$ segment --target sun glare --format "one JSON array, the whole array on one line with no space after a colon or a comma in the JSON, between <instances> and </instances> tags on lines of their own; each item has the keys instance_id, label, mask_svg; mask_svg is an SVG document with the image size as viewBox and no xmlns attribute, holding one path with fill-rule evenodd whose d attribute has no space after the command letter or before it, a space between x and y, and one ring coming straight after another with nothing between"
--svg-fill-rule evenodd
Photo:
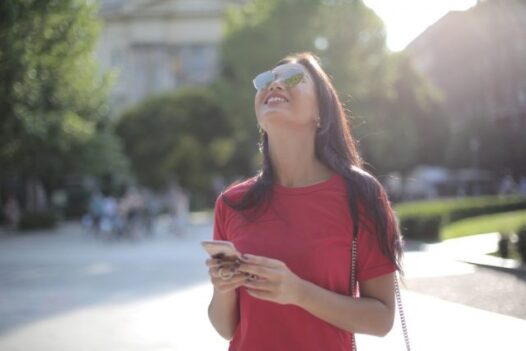
<instances>
[{"instance_id":1,"label":"sun glare","mask_svg":"<svg viewBox=\"0 0 526 351\"><path fill-rule=\"evenodd\" d=\"M395 1L381 0L364 0L365 4L374 10L383 21L386 27L387 39L387 45L391 51L401 51L414 39L428 27L450 11L461 11L466 10L476 4L478 0L399 0Z\"/></svg>"}]
</instances>

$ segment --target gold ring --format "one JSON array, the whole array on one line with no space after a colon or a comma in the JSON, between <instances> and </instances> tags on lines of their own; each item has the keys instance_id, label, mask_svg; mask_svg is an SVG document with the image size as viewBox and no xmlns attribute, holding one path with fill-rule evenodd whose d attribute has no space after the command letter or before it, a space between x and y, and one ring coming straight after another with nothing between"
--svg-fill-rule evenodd
<instances>
[{"instance_id":1,"label":"gold ring","mask_svg":"<svg viewBox=\"0 0 526 351\"><path fill-rule=\"evenodd\" d=\"M218 271L218 274L221 279L226 280L230 279L235 274L232 272L226 272L224 271L224 267L220 267Z\"/></svg>"}]
</instances>

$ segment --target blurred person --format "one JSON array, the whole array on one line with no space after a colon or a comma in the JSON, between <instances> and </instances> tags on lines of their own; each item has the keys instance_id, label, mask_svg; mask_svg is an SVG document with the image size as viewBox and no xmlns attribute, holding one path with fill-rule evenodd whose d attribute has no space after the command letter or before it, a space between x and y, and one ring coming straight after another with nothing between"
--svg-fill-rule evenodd
<instances>
[{"instance_id":1,"label":"blurred person","mask_svg":"<svg viewBox=\"0 0 526 351\"><path fill-rule=\"evenodd\" d=\"M171 228L175 235L180 236L184 234L186 226L188 223L190 211L189 210L189 199L186 193L180 186L176 184L172 184L170 188L169 195L168 203L171 219L170 223Z\"/></svg>"},{"instance_id":2,"label":"blurred person","mask_svg":"<svg viewBox=\"0 0 526 351\"><path fill-rule=\"evenodd\" d=\"M3 208L4 215L7 220L7 225L9 229L16 229L20 220L21 214L20 206L18 201L16 197L12 194L8 195L8 196Z\"/></svg>"},{"instance_id":3,"label":"blurred person","mask_svg":"<svg viewBox=\"0 0 526 351\"><path fill-rule=\"evenodd\" d=\"M526 176L522 176L520 182L519 189L520 193L522 196L526 196Z\"/></svg>"},{"instance_id":4,"label":"blurred person","mask_svg":"<svg viewBox=\"0 0 526 351\"><path fill-rule=\"evenodd\" d=\"M157 214L157 208L156 203L151 193L145 190L144 189L141 193L143 200L144 205L142 214L144 227L146 236L151 237L155 236L155 218Z\"/></svg>"},{"instance_id":5,"label":"blurred person","mask_svg":"<svg viewBox=\"0 0 526 351\"><path fill-rule=\"evenodd\" d=\"M102 213L100 227L100 231L107 236L118 234L121 224L119 217L118 204L117 200L113 195L108 195L103 197L102 202Z\"/></svg>"},{"instance_id":6,"label":"blurred person","mask_svg":"<svg viewBox=\"0 0 526 351\"><path fill-rule=\"evenodd\" d=\"M118 201L118 208L119 216L122 226L120 229L120 234L129 238L134 238L138 235L144 221L143 217L145 204L141 193L134 187L130 186L127 189L123 197Z\"/></svg>"},{"instance_id":7,"label":"blurred person","mask_svg":"<svg viewBox=\"0 0 526 351\"><path fill-rule=\"evenodd\" d=\"M100 191L96 191L91 194L88 205L88 212L82 218L82 224L85 228L90 230L94 234L98 234L100 230L100 227L103 214L103 197Z\"/></svg>"},{"instance_id":8,"label":"blurred person","mask_svg":"<svg viewBox=\"0 0 526 351\"><path fill-rule=\"evenodd\" d=\"M516 184L511 174L507 173L501 180L499 186L499 195L509 195L514 193L515 191Z\"/></svg>"},{"instance_id":9,"label":"blurred person","mask_svg":"<svg viewBox=\"0 0 526 351\"><path fill-rule=\"evenodd\" d=\"M264 154L262 168L256 177L232 184L216 198L213 239L231 241L244 256L233 265L220 258L210 258L206 262L214 289L208 312L211 323L218 333L230 342L229 351L286 350L351 350L354 332L382 336L392 328L395 306L395 272L401 269L402 245L400 232L386 192L376 178L365 171L347 122L343 107L330 80L319 64L319 60L309 52L283 58L273 69L255 76L255 112L261 135L260 151ZM351 245L357 248L356 267L358 290L351 288Z\"/></svg>"}]
</instances>

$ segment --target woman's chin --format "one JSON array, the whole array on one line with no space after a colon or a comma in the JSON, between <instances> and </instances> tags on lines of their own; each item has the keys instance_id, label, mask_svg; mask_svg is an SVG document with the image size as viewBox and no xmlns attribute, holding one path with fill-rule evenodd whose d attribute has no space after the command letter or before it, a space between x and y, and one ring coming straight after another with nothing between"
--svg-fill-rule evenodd
<instances>
[{"instance_id":1,"label":"woman's chin","mask_svg":"<svg viewBox=\"0 0 526 351\"><path fill-rule=\"evenodd\" d=\"M291 113L289 109L281 107L277 106L279 107L272 107L268 108L268 107L263 109L260 114L261 118L290 118Z\"/></svg>"}]
</instances>

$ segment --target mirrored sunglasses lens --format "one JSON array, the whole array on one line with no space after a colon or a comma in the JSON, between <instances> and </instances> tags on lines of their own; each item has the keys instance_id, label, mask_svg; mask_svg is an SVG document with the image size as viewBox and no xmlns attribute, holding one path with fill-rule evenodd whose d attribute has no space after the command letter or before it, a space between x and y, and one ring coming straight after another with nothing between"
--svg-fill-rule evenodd
<instances>
[{"instance_id":1,"label":"mirrored sunglasses lens","mask_svg":"<svg viewBox=\"0 0 526 351\"><path fill-rule=\"evenodd\" d=\"M287 75L284 79L284 82L286 86L290 88L295 86L303 79L304 75L304 73L302 72L295 71L288 74Z\"/></svg>"},{"instance_id":2,"label":"mirrored sunglasses lens","mask_svg":"<svg viewBox=\"0 0 526 351\"><path fill-rule=\"evenodd\" d=\"M260 74L256 76L256 77L253 81L255 88L258 90L266 89L269 86L273 80L274 76L273 76L272 72L268 71Z\"/></svg>"}]
</instances>

